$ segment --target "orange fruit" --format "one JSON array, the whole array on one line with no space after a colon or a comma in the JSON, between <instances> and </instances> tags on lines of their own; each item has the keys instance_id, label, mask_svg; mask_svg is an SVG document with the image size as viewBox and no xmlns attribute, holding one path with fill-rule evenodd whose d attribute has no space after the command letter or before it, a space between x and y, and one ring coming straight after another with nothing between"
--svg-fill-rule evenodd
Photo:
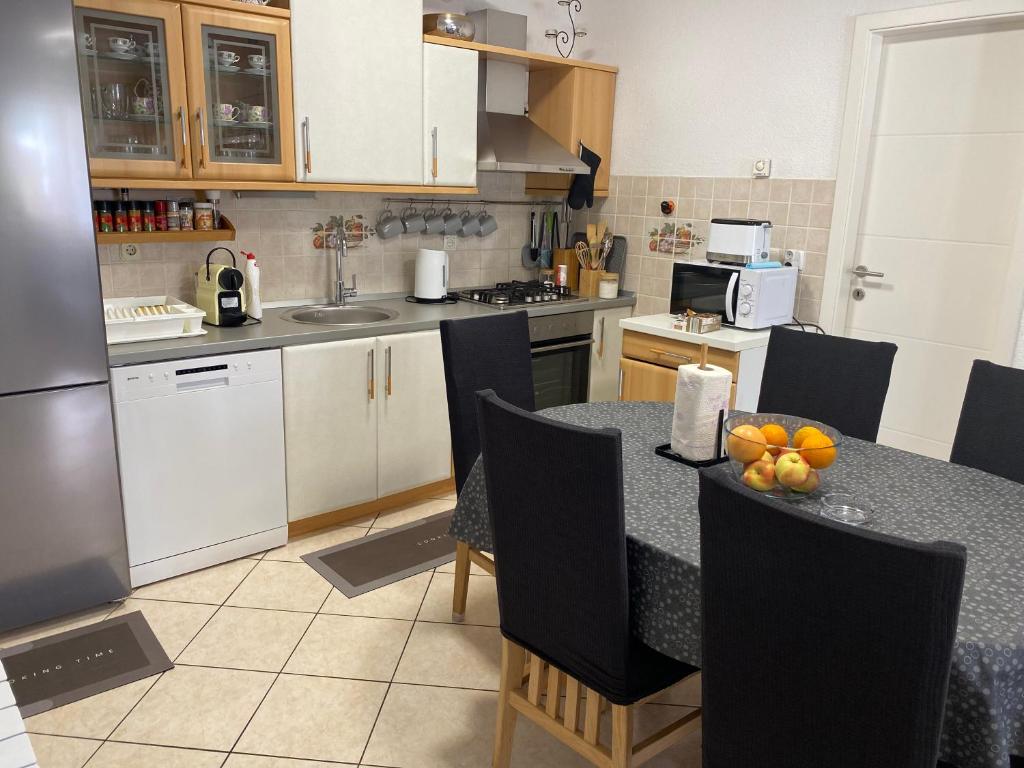
<instances>
[{"instance_id":1,"label":"orange fruit","mask_svg":"<svg viewBox=\"0 0 1024 768\"><path fill-rule=\"evenodd\" d=\"M775 456L779 454L783 448L787 447L789 438L785 429L780 424L770 423L760 427L760 430L764 436L769 447L768 452Z\"/></svg>"},{"instance_id":2,"label":"orange fruit","mask_svg":"<svg viewBox=\"0 0 1024 768\"><path fill-rule=\"evenodd\" d=\"M767 442L761 431L756 427L746 424L734 428L729 434L727 440L727 454L734 460L746 464L760 459L766 451Z\"/></svg>"},{"instance_id":3,"label":"orange fruit","mask_svg":"<svg viewBox=\"0 0 1024 768\"><path fill-rule=\"evenodd\" d=\"M811 435L821 435L820 430L812 426L804 426L797 431L793 436L792 447L797 448L801 448L805 439Z\"/></svg>"},{"instance_id":4,"label":"orange fruit","mask_svg":"<svg viewBox=\"0 0 1024 768\"><path fill-rule=\"evenodd\" d=\"M800 453L814 469L825 469L832 465L836 458L836 449L831 439L819 432L815 434L809 434L802 442Z\"/></svg>"}]
</instances>

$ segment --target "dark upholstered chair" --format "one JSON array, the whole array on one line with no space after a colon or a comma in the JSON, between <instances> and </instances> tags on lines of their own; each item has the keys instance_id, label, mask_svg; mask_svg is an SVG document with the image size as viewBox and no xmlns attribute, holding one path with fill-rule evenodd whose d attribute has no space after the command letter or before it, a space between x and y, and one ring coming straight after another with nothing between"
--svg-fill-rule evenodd
<instances>
[{"instance_id":1,"label":"dark upholstered chair","mask_svg":"<svg viewBox=\"0 0 1024 768\"><path fill-rule=\"evenodd\" d=\"M492 389L509 402L531 412L535 407L531 352L527 312L516 311L471 318L441 321L440 330L446 385L456 490L461 491L480 453L475 392L485 389ZM472 562L493 574L493 559L462 542L457 542L456 573L453 600L453 617L458 621L464 617Z\"/></svg>"},{"instance_id":2,"label":"dark upholstered chair","mask_svg":"<svg viewBox=\"0 0 1024 768\"><path fill-rule=\"evenodd\" d=\"M703 768L731 768L754 765L764 768L935 768L966 561L965 547L947 542L916 543L826 520L744 488L719 468L701 473L699 506L701 527Z\"/></svg>"},{"instance_id":3,"label":"dark upholstered chair","mask_svg":"<svg viewBox=\"0 0 1024 768\"><path fill-rule=\"evenodd\" d=\"M975 360L969 380L950 459L954 463L982 470L1024 484L1024 469L1020 465L1020 457L1024 452L1024 370L1009 368L981 360Z\"/></svg>"},{"instance_id":4,"label":"dark upholstered chair","mask_svg":"<svg viewBox=\"0 0 1024 768\"><path fill-rule=\"evenodd\" d=\"M758 406L758 411L782 413L818 420L836 428L845 435L871 441L876 441L897 346L890 343L865 341L843 337L809 333L775 326L771 329Z\"/></svg>"},{"instance_id":5,"label":"dark upholstered chair","mask_svg":"<svg viewBox=\"0 0 1024 768\"><path fill-rule=\"evenodd\" d=\"M620 431L611 429L594 430L569 425L521 410L501 400L493 391L479 394L479 420L488 502L492 511L503 656L494 767L509 766L516 715L522 713L595 764L622 768L648 759L699 727L699 710L690 711L658 740L633 747L631 705L674 684L698 670L650 649L631 636ZM598 720L604 699L612 704L612 749L598 742ZM581 692L586 688L586 710L579 728ZM563 716L558 708L562 689L567 693ZM537 467L548 467L539 481ZM527 651L531 658L524 680Z\"/></svg>"}]
</instances>

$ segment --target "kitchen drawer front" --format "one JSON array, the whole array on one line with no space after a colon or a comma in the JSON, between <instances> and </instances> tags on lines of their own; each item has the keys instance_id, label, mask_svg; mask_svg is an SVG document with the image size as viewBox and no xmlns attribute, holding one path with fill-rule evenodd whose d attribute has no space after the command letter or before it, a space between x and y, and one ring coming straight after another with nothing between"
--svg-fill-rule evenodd
<instances>
[{"instance_id":1,"label":"kitchen drawer front","mask_svg":"<svg viewBox=\"0 0 1024 768\"><path fill-rule=\"evenodd\" d=\"M630 331L624 331L622 357L645 361L659 366L676 368L680 365L700 362L700 345L692 343L643 334ZM739 353L709 348L708 362L731 371L735 382L738 376L739 366Z\"/></svg>"},{"instance_id":2,"label":"kitchen drawer front","mask_svg":"<svg viewBox=\"0 0 1024 768\"><path fill-rule=\"evenodd\" d=\"M620 361L621 373L621 386L620 401L631 401L675 402L677 382L677 369L644 362L623 358ZM736 384L732 383L730 393L730 408L735 408L736 392Z\"/></svg>"}]
</instances>

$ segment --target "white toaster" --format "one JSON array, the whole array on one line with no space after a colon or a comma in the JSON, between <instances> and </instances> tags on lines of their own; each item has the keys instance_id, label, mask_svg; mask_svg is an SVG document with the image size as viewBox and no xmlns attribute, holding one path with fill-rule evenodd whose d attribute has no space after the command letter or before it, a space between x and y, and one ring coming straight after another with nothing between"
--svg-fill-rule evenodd
<instances>
[{"instance_id":1,"label":"white toaster","mask_svg":"<svg viewBox=\"0 0 1024 768\"><path fill-rule=\"evenodd\" d=\"M771 234L772 226L771 221L755 219L734 219L716 218L711 220L707 248L707 261L742 266L770 261Z\"/></svg>"}]
</instances>

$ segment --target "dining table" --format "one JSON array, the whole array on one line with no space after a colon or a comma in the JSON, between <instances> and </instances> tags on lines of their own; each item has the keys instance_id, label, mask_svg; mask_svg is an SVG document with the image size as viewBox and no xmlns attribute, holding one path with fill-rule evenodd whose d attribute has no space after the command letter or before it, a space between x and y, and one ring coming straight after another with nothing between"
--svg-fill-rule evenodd
<instances>
[{"instance_id":1,"label":"dining table","mask_svg":"<svg viewBox=\"0 0 1024 768\"><path fill-rule=\"evenodd\" d=\"M967 563L940 746L940 760L958 768L1008 768L1024 750L1024 486L986 472L845 436L817 494L792 502L813 515L822 512L821 495L838 491L853 493L859 504L873 513L864 528L918 542L942 540L961 543L967 547ZM698 469L655 453L655 448L671 441L673 403L639 402L606 402L562 406L541 411L544 416L583 427L613 427L621 431L624 507L631 604L631 630L638 639L661 653L699 668L701 655ZM479 551L494 552L482 465L478 460L459 494L449 533ZM560 467L537 467L537 476L523 481L542 483ZM734 475L728 461L702 471Z\"/></svg>"}]
</instances>

